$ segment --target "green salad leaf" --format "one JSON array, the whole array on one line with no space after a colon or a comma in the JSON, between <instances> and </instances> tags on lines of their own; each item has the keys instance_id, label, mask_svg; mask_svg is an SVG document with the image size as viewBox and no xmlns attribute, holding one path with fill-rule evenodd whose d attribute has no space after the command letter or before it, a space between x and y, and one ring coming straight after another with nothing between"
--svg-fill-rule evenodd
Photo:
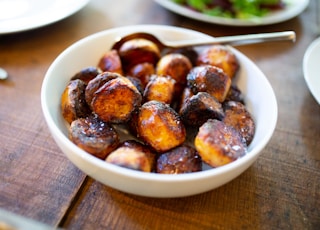
<instances>
[{"instance_id":1,"label":"green salad leaf","mask_svg":"<svg viewBox=\"0 0 320 230\"><path fill-rule=\"evenodd\" d=\"M280 6L283 2L280 0L171 0L178 4L186 6L191 8L202 13L213 16L218 16L231 18L235 18L246 19L265 16L266 14L270 12L272 6Z\"/></svg>"}]
</instances>

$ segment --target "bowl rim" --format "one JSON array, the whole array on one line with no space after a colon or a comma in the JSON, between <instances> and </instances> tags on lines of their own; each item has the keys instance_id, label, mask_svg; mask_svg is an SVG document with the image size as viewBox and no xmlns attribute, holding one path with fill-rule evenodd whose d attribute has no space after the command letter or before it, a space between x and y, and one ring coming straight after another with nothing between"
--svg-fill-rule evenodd
<instances>
[{"instance_id":1,"label":"bowl rim","mask_svg":"<svg viewBox=\"0 0 320 230\"><path fill-rule=\"evenodd\" d=\"M262 150L265 147L272 136L276 126L278 115L278 109L275 95L270 83L260 69L257 66L256 70L260 72L264 77L264 83L271 88L272 98L269 99L273 101L273 112L274 116L270 118L271 120L268 125L270 127L264 135L262 140L256 145L254 149L250 151L244 156L230 163L211 170L182 174L172 174L168 175L164 174L150 173L142 172L113 165L95 157L74 145L67 136L65 136L53 119L51 115L46 93L49 86L49 78L57 65L58 65L63 56L74 49L78 46L88 41L99 37L118 32L127 31L145 30L147 31L151 28L154 30L164 30L175 31L183 33L193 33L203 37L210 37L209 35L193 30L174 26L146 24L142 25L125 26L108 29L87 36L77 41L65 49L57 56L48 69L43 80L41 91L41 104L43 113L48 126L52 134L55 133L54 138L58 138L67 148L83 160L87 161L94 165L107 171L111 171L116 174L131 178L147 181L168 182L174 182L191 181L219 176L235 169L249 161L254 161ZM232 47L230 47L236 54L252 62L256 66L248 57Z\"/></svg>"}]
</instances>

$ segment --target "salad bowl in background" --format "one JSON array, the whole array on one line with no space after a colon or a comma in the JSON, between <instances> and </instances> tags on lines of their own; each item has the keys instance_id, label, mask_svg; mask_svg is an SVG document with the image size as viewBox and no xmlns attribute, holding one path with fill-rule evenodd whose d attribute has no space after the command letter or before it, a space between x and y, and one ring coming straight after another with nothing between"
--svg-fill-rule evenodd
<instances>
[{"instance_id":1,"label":"salad bowl in background","mask_svg":"<svg viewBox=\"0 0 320 230\"><path fill-rule=\"evenodd\" d=\"M246 106L253 116L256 124L256 131L253 141L248 147L248 153L241 158L224 166L193 173L172 175L166 175L136 171L107 163L85 152L70 141L68 137L68 128L61 114L60 105L61 95L71 77L80 70L89 66L96 66L100 58L113 44L118 37L134 32L147 32L152 33L164 40L199 39L199 38L208 39L208 35L195 31L176 27L157 25L138 25L132 26L115 28L97 33L80 40L63 51L54 61L49 68L44 78L41 91L41 100L43 113L49 129L55 141L67 158L81 170L89 176L106 185L121 191L132 194L150 197L182 197L202 193L216 188L227 183L237 177L255 162L270 139L274 131L277 120L277 102L272 88L266 77L254 63L243 54L231 47L240 63L240 70L236 79L236 83L245 96Z\"/></svg>"},{"instance_id":2,"label":"salad bowl in background","mask_svg":"<svg viewBox=\"0 0 320 230\"><path fill-rule=\"evenodd\" d=\"M172 0L155 0L155 2L167 9L177 14L197 20L202 21L209 23L231 26L255 26L268 25L282 22L291 19L295 17L305 10L309 4L309 0L283 0L285 7L282 9L271 12L266 15L259 17L255 17L242 19L238 18L230 18L217 16L213 16L201 13L184 6L176 3Z\"/></svg>"}]
</instances>

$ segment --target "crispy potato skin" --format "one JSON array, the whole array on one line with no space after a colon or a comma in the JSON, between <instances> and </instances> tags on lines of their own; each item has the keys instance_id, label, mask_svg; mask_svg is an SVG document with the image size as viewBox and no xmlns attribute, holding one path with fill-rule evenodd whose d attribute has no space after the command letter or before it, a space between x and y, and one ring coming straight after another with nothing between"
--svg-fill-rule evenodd
<instances>
[{"instance_id":1,"label":"crispy potato skin","mask_svg":"<svg viewBox=\"0 0 320 230\"><path fill-rule=\"evenodd\" d=\"M232 79L234 78L239 69L240 65L235 55L227 46L219 45L214 45L210 47L209 47L199 54L197 61L197 65L210 65L218 67L222 69L225 73L228 76Z\"/></svg>"},{"instance_id":2,"label":"crispy potato skin","mask_svg":"<svg viewBox=\"0 0 320 230\"><path fill-rule=\"evenodd\" d=\"M181 54L177 53L171 53L161 57L161 58L157 64L156 69L156 74L159 75L169 76L173 78L177 83L175 87L175 89L176 95L180 95L186 85L187 80L186 79L187 76L192 67L192 64L189 59L185 56Z\"/></svg>"},{"instance_id":3,"label":"crispy potato skin","mask_svg":"<svg viewBox=\"0 0 320 230\"><path fill-rule=\"evenodd\" d=\"M72 80L80 79L81 80L87 84L91 80L101 73L101 71L100 69L96 67L91 66L86 68L85 68L80 71L74 75L71 79Z\"/></svg>"},{"instance_id":4,"label":"crispy potato skin","mask_svg":"<svg viewBox=\"0 0 320 230\"><path fill-rule=\"evenodd\" d=\"M246 154L246 145L244 144L240 135L233 127L227 125L221 121L212 119L210 119L200 127L197 135L194 141L195 147L204 162L205 162L212 167L218 167L229 163L237 159L242 156Z\"/></svg>"},{"instance_id":5,"label":"crispy potato skin","mask_svg":"<svg viewBox=\"0 0 320 230\"><path fill-rule=\"evenodd\" d=\"M192 47L187 47L183 48L180 48L172 50L171 51L170 53L178 53L183 55L189 59L192 65L192 66L196 66L197 64L197 60L199 55L197 51Z\"/></svg>"},{"instance_id":6,"label":"crispy potato skin","mask_svg":"<svg viewBox=\"0 0 320 230\"><path fill-rule=\"evenodd\" d=\"M221 120L224 116L224 112L221 103L217 101L217 99L209 94L205 92L200 92L195 95L191 96L189 99L185 101L180 110L179 113L183 122L188 125L193 126L200 126L209 119L217 119Z\"/></svg>"},{"instance_id":7,"label":"crispy potato skin","mask_svg":"<svg viewBox=\"0 0 320 230\"><path fill-rule=\"evenodd\" d=\"M109 72L114 72L123 75L122 65L120 57L117 50L111 50L107 52L100 58L98 65L99 68L104 72L108 71Z\"/></svg>"},{"instance_id":8,"label":"crispy potato skin","mask_svg":"<svg viewBox=\"0 0 320 230\"><path fill-rule=\"evenodd\" d=\"M199 66L195 67L191 70L187 76L188 85L192 90L194 94L201 92L206 92L213 96L220 102L224 101L231 86L231 79L223 71L223 70L217 67L209 65L205 65L203 66Z\"/></svg>"},{"instance_id":9,"label":"crispy potato skin","mask_svg":"<svg viewBox=\"0 0 320 230\"><path fill-rule=\"evenodd\" d=\"M71 124L69 130L69 137L72 142L82 149L91 154L101 159L105 159L107 155L111 153L118 146L119 142L119 138L117 133L115 129L109 124L102 121L96 116L88 116L90 117L75 119Z\"/></svg>"},{"instance_id":10,"label":"crispy potato skin","mask_svg":"<svg viewBox=\"0 0 320 230\"><path fill-rule=\"evenodd\" d=\"M137 89L140 93L142 95L143 95L144 89L144 87L140 79L136 77L129 76L125 77L130 80L132 83Z\"/></svg>"},{"instance_id":11,"label":"crispy potato skin","mask_svg":"<svg viewBox=\"0 0 320 230\"><path fill-rule=\"evenodd\" d=\"M61 99L61 109L62 115L64 118L69 124L74 120L80 117L84 117L91 113L90 109L85 100L85 91L86 85L82 80L78 79L70 81L62 94Z\"/></svg>"},{"instance_id":12,"label":"crispy potato skin","mask_svg":"<svg viewBox=\"0 0 320 230\"><path fill-rule=\"evenodd\" d=\"M151 41L144 39L136 38L138 39L133 39L126 42L120 47L119 52L120 57L122 62L122 66L125 73L128 73L132 67L136 66L137 64L144 63L150 63L154 65L157 63L160 58L160 51L156 44Z\"/></svg>"},{"instance_id":13,"label":"crispy potato skin","mask_svg":"<svg viewBox=\"0 0 320 230\"><path fill-rule=\"evenodd\" d=\"M150 101L143 104L140 109L138 115L137 119L136 128L138 136L142 140L149 145L158 152L162 152L167 151L173 148L178 146L184 142L186 138L186 131L184 126L178 114L168 105L164 103L157 101Z\"/></svg>"},{"instance_id":14,"label":"crispy potato skin","mask_svg":"<svg viewBox=\"0 0 320 230\"><path fill-rule=\"evenodd\" d=\"M127 75L130 76L135 77L141 80L143 87L144 88L149 81L151 76L155 74L155 68L154 64L146 62L142 63L140 63L134 66L128 71Z\"/></svg>"},{"instance_id":15,"label":"crispy potato skin","mask_svg":"<svg viewBox=\"0 0 320 230\"><path fill-rule=\"evenodd\" d=\"M95 77L95 78L88 82L88 85L86 86L85 93L85 99L87 103L90 107L92 110L91 106L92 98L93 98L96 91L107 82L113 79L120 77L122 77L123 76L117 73L107 72L103 72Z\"/></svg>"},{"instance_id":16,"label":"crispy potato skin","mask_svg":"<svg viewBox=\"0 0 320 230\"><path fill-rule=\"evenodd\" d=\"M142 97L140 93L130 80L124 77L118 77L107 82L102 86L95 92L91 102L91 107L94 112L100 117L100 119L106 122L117 123L123 123L127 122L130 118L133 112L140 106L142 101Z\"/></svg>"},{"instance_id":17,"label":"crispy potato skin","mask_svg":"<svg viewBox=\"0 0 320 230\"><path fill-rule=\"evenodd\" d=\"M156 154L152 152L150 148L136 141L132 140L129 140L124 142L106 158L106 162L114 164L123 167L140 171L147 172L153 172L155 169L155 164Z\"/></svg>"},{"instance_id":18,"label":"crispy potato skin","mask_svg":"<svg viewBox=\"0 0 320 230\"><path fill-rule=\"evenodd\" d=\"M201 158L198 154L195 149L191 147L186 145L182 145L177 147L162 154L157 158L156 171L157 173L168 174L175 174L188 173L200 171L202 170L202 163Z\"/></svg>"},{"instance_id":19,"label":"crispy potato skin","mask_svg":"<svg viewBox=\"0 0 320 230\"><path fill-rule=\"evenodd\" d=\"M144 101L148 101L155 100L163 102L167 104L171 104L173 100L174 96L174 90L176 82L174 79L169 76L165 76L153 75L150 80L146 86L145 90L143 95Z\"/></svg>"},{"instance_id":20,"label":"crispy potato skin","mask_svg":"<svg viewBox=\"0 0 320 230\"><path fill-rule=\"evenodd\" d=\"M224 106L225 116L223 122L227 125L231 126L237 130L240 134L242 137L244 142L248 145L250 144L254 136L255 130L255 123L251 115L244 105L242 103L234 101L229 101L224 103L223 108Z\"/></svg>"}]
</instances>

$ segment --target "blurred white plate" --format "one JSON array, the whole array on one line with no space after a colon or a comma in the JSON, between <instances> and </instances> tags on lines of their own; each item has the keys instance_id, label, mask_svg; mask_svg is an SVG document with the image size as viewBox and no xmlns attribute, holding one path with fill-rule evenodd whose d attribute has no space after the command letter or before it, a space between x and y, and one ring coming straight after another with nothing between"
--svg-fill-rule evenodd
<instances>
[{"instance_id":1,"label":"blurred white plate","mask_svg":"<svg viewBox=\"0 0 320 230\"><path fill-rule=\"evenodd\" d=\"M252 26L265 25L277 23L285 21L295 17L301 13L309 4L309 0L284 0L287 5L285 9L274 12L266 16L260 18L244 19L236 19L219 17L206 15L192 10L172 2L172 0L156 0L154 1L171 11L186 17L210 23L225 25L234 26Z\"/></svg>"},{"instance_id":2,"label":"blurred white plate","mask_svg":"<svg viewBox=\"0 0 320 230\"><path fill-rule=\"evenodd\" d=\"M318 103L320 104L320 51L320 38L318 38L312 42L307 49L305 55L304 53L303 66L304 78L312 94Z\"/></svg>"},{"instance_id":3,"label":"blurred white plate","mask_svg":"<svg viewBox=\"0 0 320 230\"><path fill-rule=\"evenodd\" d=\"M90 0L0 0L0 34L7 34L11 33L24 31L37 28L43 26L56 22L69 16L73 14L83 8Z\"/></svg>"}]
</instances>

